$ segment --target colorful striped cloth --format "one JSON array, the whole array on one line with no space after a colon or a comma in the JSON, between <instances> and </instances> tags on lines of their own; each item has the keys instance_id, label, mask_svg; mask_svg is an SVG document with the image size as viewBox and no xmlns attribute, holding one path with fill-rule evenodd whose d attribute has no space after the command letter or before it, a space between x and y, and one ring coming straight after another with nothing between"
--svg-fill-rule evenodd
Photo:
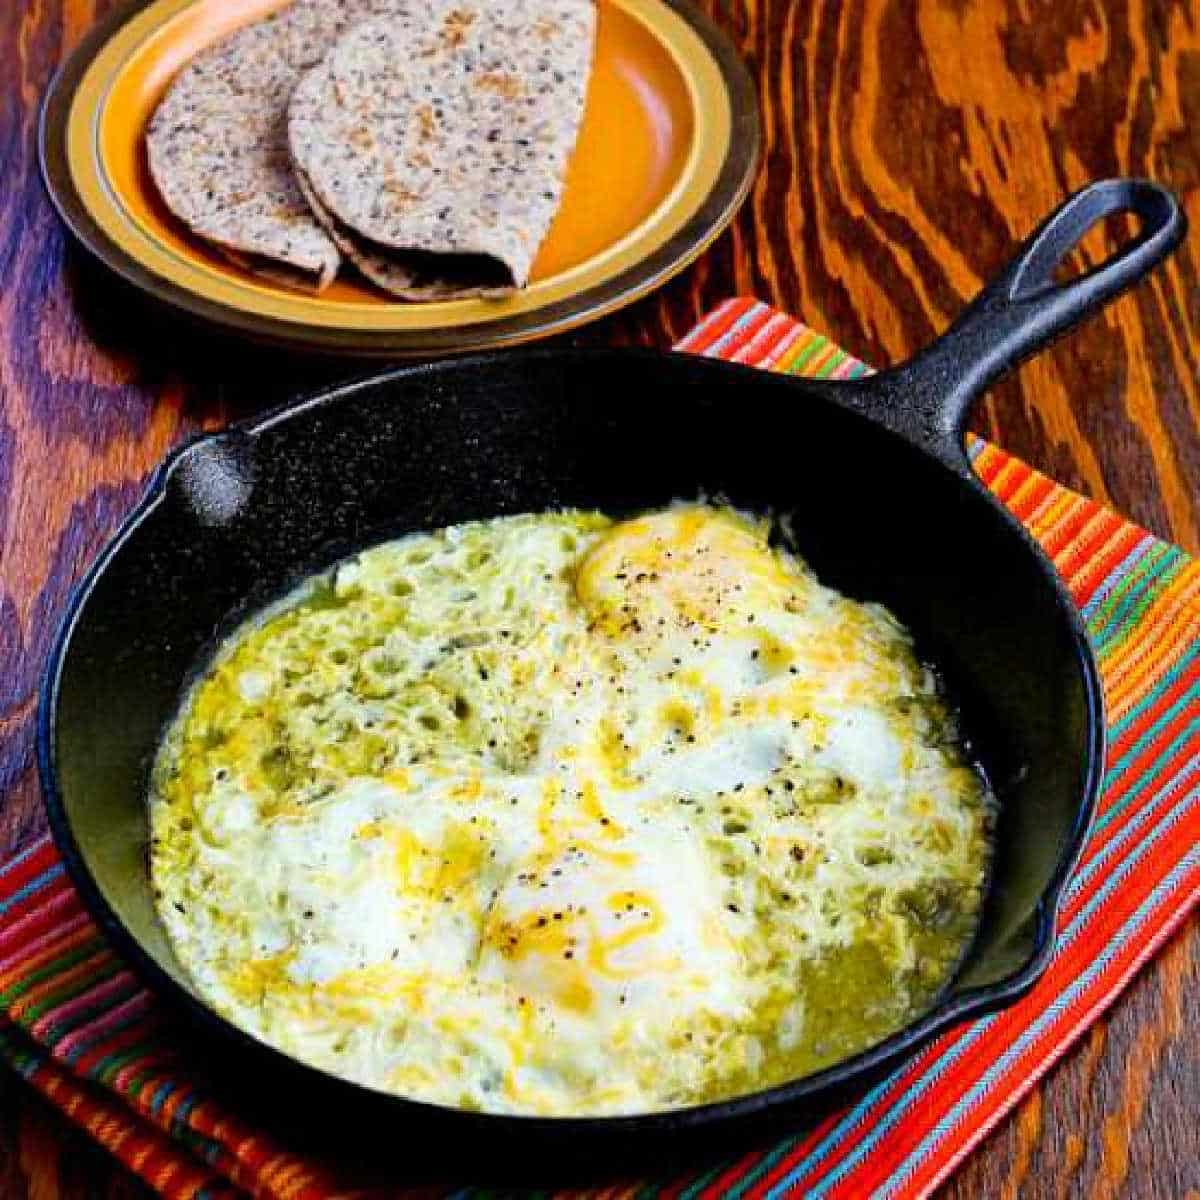
<instances>
[{"instance_id":1,"label":"colorful striped cloth","mask_svg":"<svg viewBox=\"0 0 1200 1200\"><path fill-rule=\"evenodd\" d=\"M1098 651L1108 703L1109 759L1098 821L1064 902L1055 957L1045 977L1024 1000L1004 1012L956 1028L849 1107L800 1134L682 1177L621 1183L603 1194L688 1200L714 1196L915 1197L927 1195L1063 1054L1181 922L1200 895L1200 564L1089 500L1068 491L991 445L972 439L974 469L1035 534L1069 583ZM42 839L0 871L0 1038L0 1052L25 1078L165 1197L230 1197L248 1192L275 1200L321 1200L352 1191L334 1169L272 1142L207 1093L187 1057L187 1039L108 947L79 902L50 841ZM866 368L815 333L755 301L725 303L684 340L680 349L808 375L850 379ZM454 1195L484 1194L473 1186L453 1188Z\"/></svg>"}]
</instances>

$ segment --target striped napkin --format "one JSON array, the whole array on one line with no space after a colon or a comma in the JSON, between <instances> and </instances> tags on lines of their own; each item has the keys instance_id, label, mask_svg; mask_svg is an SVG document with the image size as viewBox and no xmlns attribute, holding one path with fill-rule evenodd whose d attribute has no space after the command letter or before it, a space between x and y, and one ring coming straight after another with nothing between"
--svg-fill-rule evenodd
<instances>
[{"instance_id":1,"label":"striped napkin","mask_svg":"<svg viewBox=\"0 0 1200 1200\"><path fill-rule=\"evenodd\" d=\"M775 1196L912 1198L927 1195L1002 1118L1114 999L1200 898L1200 563L976 438L969 448L977 473L1037 537L1071 587L1098 652L1108 704L1109 758L1098 821L1064 901L1054 962L1038 986L1016 1006L951 1031L848 1108L803 1133L678 1177L622 1183L604 1195L650 1197ZM337 1171L257 1132L195 1082L186 1036L105 943L66 877L53 845L44 838L0 870L0 1022L0 1056L161 1194L175 1199L253 1194L273 1200L321 1200L349 1194ZM678 348L811 377L854 378L867 368L812 331L752 300L734 300L713 312ZM454 1195L484 1194L483 1186L452 1188Z\"/></svg>"}]
</instances>

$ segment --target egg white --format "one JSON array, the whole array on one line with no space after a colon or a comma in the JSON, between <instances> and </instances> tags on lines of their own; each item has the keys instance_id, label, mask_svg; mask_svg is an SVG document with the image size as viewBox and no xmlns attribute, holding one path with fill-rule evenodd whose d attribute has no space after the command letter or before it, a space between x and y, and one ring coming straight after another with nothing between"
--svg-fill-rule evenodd
<instances>
[{"instance_id":1,"label":"egg white","mask_svg":"<svg viewBox=\"0 0 1200 1200\"><path fill-rule=\"evenodd\" d=\"M863 1046L906 1020L944 980L975 920L986 862L989 803L981 778L964 762L932 676L915 660L907 634L883 608L854 602L819 584L795 557L768 547L763 524L707 505L684 505L615 525L597 514L544 514L477 523L404 539L366 552L233 637L188 699L158 758L152 792L152 870L161 913L178 956L205 997L234 1021L284 1050L356 1081L435 1102L493 1111L565 1114L645 1111L703 1101L811 1070Z\"/></svg>"}]
</instances>

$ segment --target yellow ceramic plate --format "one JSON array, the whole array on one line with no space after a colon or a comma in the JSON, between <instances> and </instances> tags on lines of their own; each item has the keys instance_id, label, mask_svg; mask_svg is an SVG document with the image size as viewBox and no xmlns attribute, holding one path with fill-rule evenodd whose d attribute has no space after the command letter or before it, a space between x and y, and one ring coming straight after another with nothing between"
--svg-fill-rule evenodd
<instances>
[{"instance_id":1,"label":"yellow ceramic plate","mask_svg":"<svg viewBox=\"0 0 1200 1200\"><path fill-rule=\"evenodd\" d=\"M735 51L689 0L600 0L596 58L580 137L570 166L563 204L536 261L529 286L511 298L411 304L397 302L346 272L321 296L305 294L242 271L194 237L165 210L149 177L144 150L144 127L172 76L199 50L227 32L280 6L281 0L153 0L117 14L92 32L54 80L44 102L40 139L43 173L55 205L78 237L105 262L139 287L195 315L258 338L335 351L389 354L452 352L527 341L580 324L640 297L692 261L728 223L748 190L757 159L760 132L753 86Z\"/></svg>"}]
</instances>

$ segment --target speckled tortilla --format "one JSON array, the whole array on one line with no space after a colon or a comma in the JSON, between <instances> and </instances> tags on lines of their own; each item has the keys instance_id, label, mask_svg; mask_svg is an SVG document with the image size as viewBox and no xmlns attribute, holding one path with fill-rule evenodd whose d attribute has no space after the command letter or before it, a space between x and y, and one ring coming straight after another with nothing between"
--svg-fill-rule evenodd
<instances>
[{"instance_id":1,"label":"speckled tortilla","mask_svg":"<svg viewBox=\"0 0 1200 1200\"><path fill-rule=\"evenodd\" d=\"M596 18L593 0L430 0L410 14L366 20L347 30L320 64L297 85L289 106L288 134L293 163L314 208L334 240L363 273L390 292L411 299L502 293L526 285L536 253L561 202L567 165L578 134L594 46Z\"/></svg>"},{"instance_id":2,"label":"speckled tortilla","mask_svg":"<svg viewBox=\"0 0 1200 1200\"><path fill-rule=\"evenodd\" d=\"M341 260L335 244L313 215L292 173L287 146L287 105L295 85L307 69L318 63L340 34L354 22L381 13L404 13L404 0L301 0L230 35L195 57L175 78L149 123L146 138L150 172L168 208L195 233L219 246L241 265L278 280L319 290L332 281Z\"/></svg>"},{"instance_id":3,"label":"speckled tortilla","mask_svg":"<svg viewBox=\"0 0 1200 1200\"><path fill-rule=\"evenodd\" d=\"M461 256L462 271L455 271L447 261L449 256L412 253L402 256L371 248L367 240L359 238L329 214L320 203L303 173L294 167L296 181L309 206L342 255L356 266L365 278L398 297L413 301L504 296L513 290L510 283L497 288L483 285L469 275L475 256ZM497 265L493 262L487 265L494 271Z\"/></svg>"}]
</instances>

